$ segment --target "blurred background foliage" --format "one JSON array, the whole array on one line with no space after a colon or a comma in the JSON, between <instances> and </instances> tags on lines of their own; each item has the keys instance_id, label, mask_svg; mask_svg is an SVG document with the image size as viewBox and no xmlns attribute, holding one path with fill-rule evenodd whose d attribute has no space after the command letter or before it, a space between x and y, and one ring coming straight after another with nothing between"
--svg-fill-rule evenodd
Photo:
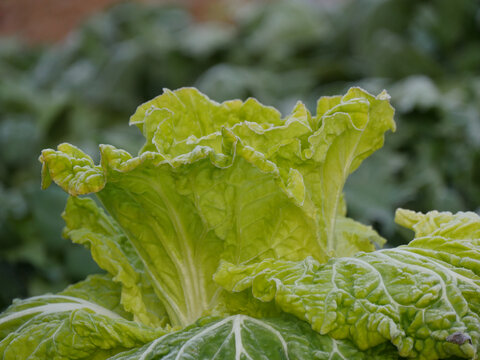
<instances>
[{"instance_id":1,"label":"blurred background foliage","mask_svg":"<svg viewBox=\"0 0 480 360\"><path fill-rule=\"evenodd\" d=\"M344 93L350 86L360 85L375 94L387 88L396 111L397 134L388 134L385 147L369 159L348 181L346 191L349 215L373 226L395 246L408 241L409 236L392 223L397 206L417 210L479 211L480 201L480 9L476 0L357 0L320 3L296 0L259 3L237 3L233 10L217 21L196 21L189 11L179 6L163 6L125 2L92 17L62 42L51 46L28 46L12 39L0 38L0 285L0 309L8 305L14 297L24 297L57 290L98 270L86 250L61 238L63 223L60 216L67 196L57 187L40 191L40 165L37 161L40 149L71 141L98 159L97 143L110 143L135 153L142 142L140 132L126 126L129 117L139 104L161 93L162 89L195 86L217 101L252 96L287 113L300 98L312 111L319 96Z\"/></svg>"}]
</instances>

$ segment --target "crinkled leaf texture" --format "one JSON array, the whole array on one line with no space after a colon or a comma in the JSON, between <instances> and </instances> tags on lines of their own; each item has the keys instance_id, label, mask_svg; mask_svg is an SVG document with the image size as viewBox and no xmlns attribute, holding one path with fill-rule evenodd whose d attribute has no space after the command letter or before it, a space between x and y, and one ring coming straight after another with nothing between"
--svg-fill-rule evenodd
<instances>
[{"instance_id":1,"label":"crinkled leaf texture","mask_svg":"<svg viewBox=\"0 0 480 360\"><path fill-rule=\"evenodd\" d=\"M263 301L274 301L282 310L310 323L313 329L336 339L349 339L363 351L388 341L396 346L400 355L417 359L437 359L458 356L464 358L477 358L480 346L480 217L474 213L460 213L456 214L432 212L424 214L398 209L396 217L397 222L416 231L416 238L406 246L367 253L360 253L352 257L336 258L323 265L311 257L299 262L269 259L254 264L238 265L223 263L215 277L216 281L230 291L243 291L250 288L254 296Z\"/></svg>"},{"instance_id":2,"label":"crinkled leaf texture","mask_svg":"<svg viewBox=\"0 0 480 360\"><path fill-rule=\"evenodd\" d=\"M4 360L28 359L32 360L59 359L105 359L127 349L137 347L162 335L166 332L160 328L155 329L146 327L136 322L129 320L130 315L124 311L119 303L120 295L120 286L112 281L110 277L102 275L94 275L82 282L71 286L61 293L33 297L26 300L16 300L5 312L0 315L0 356Z\"/></svg>"},{"instance_id":3,"label":"crinkled leaf texture","mask_svg":"<svg viewBox=\"0 0 480 360\"><path fill-rule=\"evenodd\" d=\"M162 95L140 106L131 118L131 123L138 126L146 138L146 143L137 157L108 145L100 145L101 163L96 166L90 157L72 145L62 143L57 150L47 149L41 155L44 188L53 181L73 196L95 192L111 218L90 203L70 199L64 218L67 222L66 235L90 248L96 261L122 285L122 304L140 321L149 325L162 323L164 309L172 325L188 325L216 306L221 290L211 279L221 260L236 264L246 264L269 258L289 260L302 260L309 255L324 263L330 256L351 255L360 250L370 252L385 241L371 228L346 218L342 190L348 175L358 167L362 160L383 145L384 133L389 129L394 130L393 111L386 92L375 97L358 88L353 88L344 96L320 98L316 116L312 116L302 103L298 103L291 114L282 119L279 112L252 99L245 101L235 100L217 104L193 88L184 88L173 92L166 90ZM80 215L91 211L99 216Z\"/></svg>"},{"instance_id":4,"label":"crinkled leaf texture","mask_svg":"<svg viewBox=\"0 0 480 360\"><path fill-rule=\"evenodd\" d=\"M167 334L138 349L131 350L117 355L110 360L133 360L162 359L188 360L197 359L220 360L255 360L259 359L280 360L316 359L321 360L340 359L349 360L361 360L365 359L390 360L398 359L398 354L393 346L383 345L369 351L361 352L349 341L335 340L328 336L323 336L313 331L308 324L293 317L284 316L279 318L258 319L242 315L236 315L222 319L212 318L202 318L192 325L180 331Z\"/></svg>"},{"instance_id":5,"label":"crinkled leaf texture","mask_svg":"<svg viewBox=\"0 0 480 360\"><path fill-rule=\"evenodd\" d=\"M349 340L335 340L328 336L321 335L311 329L310 325L292 316L281 314L274 318L259 319L243 315L235 315L224 318L216 317L201 318L193 324L179 331L168 332L160 328L150 328L131 321L119 302L121 287L106 275L92 275L85 281L72 286L57 295L46 295L15 302L0 318L0 353L5 360L28 359L91 359L102 360L190 359L220 360L237 359L310 359L397 360L398 356L396 349L390 344L385 344L361 353ZM92 303L91 298L97 299Z\"/></svg>"}]
</instances>

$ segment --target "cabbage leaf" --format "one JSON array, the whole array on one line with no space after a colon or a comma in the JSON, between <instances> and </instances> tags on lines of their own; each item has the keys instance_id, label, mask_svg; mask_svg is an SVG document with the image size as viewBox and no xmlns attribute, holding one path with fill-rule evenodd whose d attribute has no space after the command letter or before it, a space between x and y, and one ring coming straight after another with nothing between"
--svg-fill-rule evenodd
<instances>
[{"instance_id":1,"label":"cabbage leaf","mask_svg":"<svg viewBox=\"0 0 480 360\"><path fill-rule=\"evenodd\" d=\"M178 360L203 359L215 360L234 359L258 359L281 360L308 359L327 360L332 359L367 360L398 360L398 355L394 347L389 344L380 346L369 351L361 352L349 341L335 340L328 336L322 336L312 330L308 324L293 317L284 316L277 318L258 319L242 315L236 315L224 318L201 318L194 324L180 331L167 334L149 343L138 349L133 349L117 355L110 360L118 360L174 359Z\"/></svg>"},{"instance_id":2,"label":"cabbage leaf","mask_svg":"<svg viewBox=\"0 0 480 360\"><path fill-rule=\"evenodd\" d=\"M401 356L419 359L438 359L456 356L476 359L480 346L480 218L476 213L460 213L456 214L433 212L423 214L398 209L396 217L397 222L416 231L416 238L407 245L392 249L379 250L371 253L359 253L352 257L335 258L323 265L311 257L299 262L269 259L253 264L239 266L224 262L215 276L216 281L230 291L243 291L251 287L252 295L262 301L274 301L282 310L310 323L313 329L336 339L349 339L363 351L388 341L396 346Z\"/></svg>"},{"instance_id":3,"label":"cabbage leaf","mask_svg":"<svg viewBox=\"0 0 480 360\"><path fill-rule=\"evenodd\" d=\"M131 320L131 315L125 312L119 302L120 286L105 275L92 275L87 280L71 286L57 294L48 294L34 297L24 300L17 300L4 312L0 316L0 357L5 360L28 359L105 359L117 353L126 349L137 347L164 334L165 330L161 328L149 328Z\"/></svg>"},{"instance_id":4,"label":"cabbage leaf","mask_svg":"<svg viewBox=\"0 0 480 360\"><path fill-rule=\"evenodd\" d=\"M318 103L317 115L313 117L301 102L297 104L291 114L284 118L273 108L262 105L253 99L228 101L221 104L212 101L195 89L185 88L173 92L167 90L160 96L140 106L129 121L142 131L146 141L137 158L110 145L100 145L101 161L97 166L89 156L70 144L60 144L57 150L43 150L41 157L44 188L54 181L72 196L95 193L112 218L90 216L88 222L84 221L79 200L70 200L64 217L67 222L66 235L90 247L98 264L122 284L122 304L146 325L162 322L162 309L147 300L154 293L163 306L172 325L188 325L215 307L221 296L221 288L211 280L221 259L238 265L270 258L301 261L308 255L323 263L332 256L351 255L360 250L371 251L384 241L373 229L345 217L346 210L342 192L347 176L358 167L362 160L382 145L385 131L394 129L393 112L385 92L376 97L354 87L344 96L321 98ZM108 229L94 230L103 227L95 221L110 222ZM145 320L148 311L155 313L156 319ZM90 204L93 213L101 213Z\"/></svg>"},{"instance_id":5,"label":"cabbage leaf","mask_svg":"<svg viewBox=\"0 0 480 360\"><path fill-rule=\"evenodd\" d=\"M388 95L384 92L375 97L355 87L344 95L319 99L315 116L300 101L286 117L253 99L216 103L191 87L170 91L140 106L130 120L145 136L145 143L136 157L111 145L100 145L100 163L69 143L41 152L43 188L54 182L70 194L63 216L65 223L64 236L88 248L105 275L92 276L56 295L48 294L14 302L0 317L0 353L3 359L216 359L397 359L404 357L427 360L456 357L477 359L480 345L480 217L473 213L420 213L399 209L395 221L416 232L410 244L393 249L375 250L385 242L373 229L347 217L343 189L346 179L368 156L383 145L385 131L396 130Z\"/></svg>"}]
</instances>

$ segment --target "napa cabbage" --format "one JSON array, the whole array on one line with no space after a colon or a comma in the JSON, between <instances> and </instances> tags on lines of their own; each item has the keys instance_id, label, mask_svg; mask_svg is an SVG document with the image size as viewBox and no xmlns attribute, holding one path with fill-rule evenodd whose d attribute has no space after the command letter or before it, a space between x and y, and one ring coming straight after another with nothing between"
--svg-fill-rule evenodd
<instances>
[{"instance_id":1,"label":"napa cabbage","mask_svg":"<svg viewBox=\"0 0 480 360\"><path fill-rule=\"evenodd\" d=\"M183 88L175 91L165 90L163 94L139 107L129 121L140 129L146 141L136 156L110 145L100 145L100 164L75 146L65 143L41 153L43 189L54 182L70 195L63 216L65 223L64 236L87 247L105 274L93 276L59 293L15 301L0 317L0 352L4 359L378 359L418 358L427 360L452 357L476 358L480 341L480 218L475 213L417 213L399 209L396 222L417 232L412 243L395 249L380 249L385 241L375 230L348 217L343 189L348 177L370 155L383 146L385 132L395 130L394 113L386 91L374 96L361 89L352 87L345 95L320 98L314 115L300 101L285 118L273 107L264 106L254 99L214 102L194 88Z\"/></svg>"}]
</instances>

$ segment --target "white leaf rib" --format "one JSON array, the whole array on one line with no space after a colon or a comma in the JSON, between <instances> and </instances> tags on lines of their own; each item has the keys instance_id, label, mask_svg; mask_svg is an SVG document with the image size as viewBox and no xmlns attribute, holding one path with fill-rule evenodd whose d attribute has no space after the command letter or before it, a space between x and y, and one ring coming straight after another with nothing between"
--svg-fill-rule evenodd
<instances>
[{"instance_id":1,"label":"white leaf rib","mask_svg":"<svg viewBox=\"0 0 480 360\"><path fill-rule=\"evenodd\" d=\"M258 320L254 318L248 318L248 320L256 324L265 328L273 333L280 341L282 345L283 350L286 356L286 359L289 360L288 351L288 345L287 343L281 334L281 333L271 326L264 322Z\"/></svg>"},{"instance_id":2,"label":"white leaf rib","mask_svg":"<svg viewBox=\"0 0 480 360\"><path fill-rule=\"evenodd\" d=\"M41 305L26 309L14 312L4 317L0 318L0 325L1 325L10 321L34 314L41 315L46 315L50 314L77 310L80 309L89 309L93 311L98 314L104 315L114 319L123 319L122 317L105 308L93 303L82 301L83 302L54 303L45 305Z\"/></svg>"},{"instance_id":3,"label":"white leaf rib","mask_svg":"<svg viewBox=\"0 0 480 360\"><path fill-rule=\"evenodd\" d=\"M246 320L266 329L275 335L279 340L287 360L289 360L288 351L288 345L280 332L268 324L260 320L243 315L235 315L222 320L204 329L188 340L183 344L176 356L174 360L182 360L185 353L189 346L193 345L199 339L205 336L207 333L212 332L231 321L232 329L225 338L222 344L214 355L213 359L215 359L217 355L225 342L233 336L235 337L235 360L242 360L242 355L247 359L254 360L250 354L246 351L243 345L241 330ZM144 356L138 360L145 360Z\"/></svg>"},{"instance_id":4,"label":"white leaf rib","mask_svg":"<svg viewBox=\"0 0 480 360\"><path fill-rule=\"evenodd\" d=\"M379 286L384 293L388 298L392 305L398 310L398 307L401 306L397 301L395 301L386 287L383 280L382 274L372 265L366 261L359 258L355 258L351 257L353 258L346 258L345 262L346 261L353 261L362 264L368 268L376 274L377 274L379 281Z\"/></svg>"},{"instance_id":5,"label":"white leaf rib","mask_svg":"<svg viewBox=\"0 0 480 360\"><path fill-rule=\"evenodd\" d=\"M331 352L328 360L333 360L333 356L336 354L342 358L340 359L347 360L343 355L338 349L337 342L335 339L331 338L333 346L332 352Z\"/></svg>"},{"instance_id":6,"label":"white leaf rib","mask_svg":"<svg viewBox=\"0 0 480 360\"><path fill-rule=\"evenodd\" d=\"M224 325L229 321L231 321L231 318L227 318L223 320L218 322L211 326L210 326L198 333L194 336L185 342L180 349L175 358L175 360L180 360L182 355L184 354L185 350L188 346L196 341L196 339L203 337L206 333L213 331L220 327Z\"/></svg>"},{"instance_id":7,"label":"white leaf rib","mask_svg":"<svg viewBox=\"0 0 480 360\"><path fill-rule=\"evenodd\" d=\"M138 255L146 271L150 277L157 291L155 291L156 295L165 302L164 305L169 306L171 310L174 314L179 320L183 324L187 324L188 321L183 311L179 307L177 302L172 298L158 279L156 275L152 269L152 264L146 261L145 256L140 255L143 253L139 250L136 242L131 240L127 234L127 237L131 244L134 250ZM179 273L182 273L180 261L174 256L171 249L162 242L163 247L168 254L172 261L175 265ZM134 202L135 197L130 192L125 190L125 191ZM184 281L186 276L180 276L180 281ZM162 233L161 229L156 229L158 233ZM142 181L141 177L139 181ZM155 221L153 224L156 225ZM120 224L120 222L116 221ZM182 286L183 288L186 286Z\"/></svg>"},{"instance_id":8,"label":"white leaf rib","mask_svg":"<svg viewBox=\"0 0 480 360\"><path fill-rule=\"evenodd\" d=\"M412 251L407 251L400 249L396 249L396 252L407 254L415 258L420 261L424 261L429 263L433 263L435 266L440 267L443 271L447 273L456 280L461 280L475 287L480 288L480 284L476 284L473 280L454 271L450 268L442 264L440 260L425 256ZM411 249L416 249L415 247ZM423 248L419 250L424 250Z\"/></svg>"},{"instance_id":9,"label":"white leaf rib","mask_svg":"<svg viewBox=\"0 0 480 360\"><path fill-rule=\"evenodd\" d=\"M146 352L143 352L141 356L138 360L145 360L147 356L148 355L152 352L156 345L161 341L167 336L171 334L167 334L165 335L164 335L159 338L158 338L151 343L145 351Z\"/></svg>"}]
</instances>

